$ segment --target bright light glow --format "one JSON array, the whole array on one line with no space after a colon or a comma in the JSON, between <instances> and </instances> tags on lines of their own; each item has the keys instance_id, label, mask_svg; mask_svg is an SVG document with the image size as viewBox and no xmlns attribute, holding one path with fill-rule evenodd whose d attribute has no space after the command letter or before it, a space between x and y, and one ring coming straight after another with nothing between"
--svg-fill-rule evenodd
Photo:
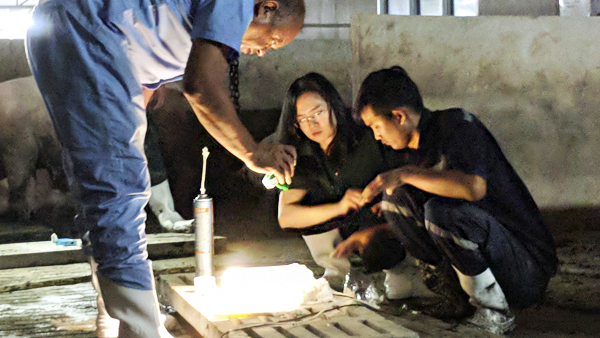
<instances>
[{"instance_id":1,"label":"bright light glow","mask_svg":"<svg viewBox=\"0 0 600 338\"><path fill-rule=\"evenodd\" d=\"M453 0L454 8L454 16L478 16L478 6L479 0ZM439 16L443 15L443 0L422 0L419 2L420 6L420 13L424 16ZM398 15L410 15L410 0L388 0L388 6L389 14Z\"/></svg>"},{"instance_id":2,"label":"bright light glow","mask_svg":"<svg viewBox=\"0 0 600 338\"><path fill-rule=\"evenodd\" d=\"M24 39L26 35L27 29L31 26L33 22L31 17L32 7L24 7L20 8L0 8L0 39Z\"/></svg>"},{"instance_id":3,"label":"bright light glow","mask_svg":"<svg viewBox=\"0 0 600 338\"><path fill-rule=\"evenodd\" d=\"M314 286L317 282L312 273L306 266L295 264L282 266L240 268L231 268L225 271L220 279L220 286L215 288L211 294L198 290L192 303L205 317L212 321L256 313L272 313L293 311L299 308L303 302L307 294L314 290Z\"/></svg>"},{"instance_id":4,"label":"bright light glow","mask_svg":"<svg viewBox=\"0 0 600 338\"><path fill-rule=\"evenodd\" d=\"M454 0L454 16L478 16L479 10L479 5L478 7L479 1L477 0Z\"/></svg>"}]
</instances>

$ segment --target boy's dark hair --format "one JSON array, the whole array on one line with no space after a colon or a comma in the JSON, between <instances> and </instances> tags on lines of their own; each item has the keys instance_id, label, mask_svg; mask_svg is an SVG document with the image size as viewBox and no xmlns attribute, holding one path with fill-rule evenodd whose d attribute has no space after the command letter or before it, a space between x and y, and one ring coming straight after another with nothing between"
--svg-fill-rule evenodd
<instances>
[{"instance_id":1,"label":"boy's dark hair","mask_svg":"<svg viewBox=\"0 0 600 338\"><path fill-rule=\"evenodd\" d=\"M350 110L343 102L339 93L330 81L326 79L323 75L313 72L305 75L297 79L292 83L287 92L283 103L283 107L278 126L274 134L274 141L280 143L290 145L299 148L302 143L310 141L300 130L297 124L297 112L296 103L298 98L305 93L318 93L329 106L329 113L330 119L336 121L335 129L336 133L326 152L334 161L344 158L347 153L354 145L364 131L352 119Z\"/></svg>"},{"instance_id":2,"label":"boy's dark hair","mask_svg":"<svg viewBox=\"0 0 600 338\"><path fill-rule=\"evenodd\" d=\"M416 114L421 114L424 108L422 98L416 85L408 75L405 69L399 66L392 67L370 73L363 82L359 90L353 111L353 116L356 121L363 123L360 114L366 107L370 106L376 115L392 118L392 110L402 107L410 107Z\"/></svg>"}]
</instances>

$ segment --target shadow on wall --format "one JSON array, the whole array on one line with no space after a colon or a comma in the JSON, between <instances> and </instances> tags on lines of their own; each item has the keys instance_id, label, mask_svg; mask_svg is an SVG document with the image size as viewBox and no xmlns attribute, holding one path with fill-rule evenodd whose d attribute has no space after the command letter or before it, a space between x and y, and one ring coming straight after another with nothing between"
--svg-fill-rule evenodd
<instances>
[{"instance_id":1,"label":"shadow on wall","mask_svg":"<svg viewBox=\"0 0 600 338\"><path fill-rule=\"evenodd\" d=\"M557 208L546 208L542 209L542 213L545 219L548 223L553 233L555 234L578 231L600 231L600 206L592 205L586 206L574 206Z\"/></svg>"}]
</instances>

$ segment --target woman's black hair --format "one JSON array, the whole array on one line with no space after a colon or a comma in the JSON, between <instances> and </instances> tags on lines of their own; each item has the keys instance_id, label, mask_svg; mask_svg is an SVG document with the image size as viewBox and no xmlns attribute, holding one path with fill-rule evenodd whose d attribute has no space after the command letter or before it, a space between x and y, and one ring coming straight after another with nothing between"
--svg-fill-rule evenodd
<instances>
[{"instance_id":1,"label":"woman's black hair","mask_svg":"<svg viewBox=\"0 0 600 338\"><path fill-rule=\"evenodd\" d=\"M325 153L336 162L342 159L353 146L364 131L356 123L352 118L350 110L343 102L339 93L330 81L320 74L312 72L305 75L295 80L291 85L287 92L284 102L278 126L275 132L274 139L276 142L293 146L298 148L306 142L312 142L302 133L297 124L297 113L296 102L299 97L305 93L318 93L329 106L329 118L337 123L334 127L336 131L334 138Z\"/></svg>"}]
</instances>

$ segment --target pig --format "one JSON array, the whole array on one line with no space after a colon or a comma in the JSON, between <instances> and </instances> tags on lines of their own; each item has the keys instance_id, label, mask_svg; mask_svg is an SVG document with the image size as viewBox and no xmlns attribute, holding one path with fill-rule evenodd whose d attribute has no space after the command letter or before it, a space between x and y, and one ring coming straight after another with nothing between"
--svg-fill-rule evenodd
<instances>
[{"instance_id":1,"label":"pig","mask_svg":"<svg viewBox=\"0 0 600 338\"><path fill-rule=\"evenodd\" d=\"M72 226L72 220L75 213L75 204L70 194L62 159L62 148L56 136L50 116L45 106L41 95L33 77L24 77L0 83L0 215L12 212L20 222L34 220L47 223L64 235L78 236L79 234L63 230ZM157 216L163 232L175 231L175 226L181 223L179 227L186 231L191 227L191 220L185 220L175 212L170 204L163 201L172 200L170 189L155 189L159 187L168 186L168 180L152 187L153 196L149 204L150 208ZM160 151L150 151L149 161L159 167L162 162ZM147 138L146 150L152 150L159 147L156 138Z\"/></svg>"},{"instance_id":2,"label":"pig","mask_svg":"<svg viewBox=\"0 0 600 338\"><path fill-rule=\"evenodd\" d=\"M1 179L5 178L9 192L8 208L15 212L19 220L27 221L31 219L35 211L41 207L50 203L65 204L67 200L61 193L68 192L67 181L62 162L62 151L61 146L57 138L49 115L33 77L24 77L0 83L0 168Z\"/></svg>"}]
</instances>

